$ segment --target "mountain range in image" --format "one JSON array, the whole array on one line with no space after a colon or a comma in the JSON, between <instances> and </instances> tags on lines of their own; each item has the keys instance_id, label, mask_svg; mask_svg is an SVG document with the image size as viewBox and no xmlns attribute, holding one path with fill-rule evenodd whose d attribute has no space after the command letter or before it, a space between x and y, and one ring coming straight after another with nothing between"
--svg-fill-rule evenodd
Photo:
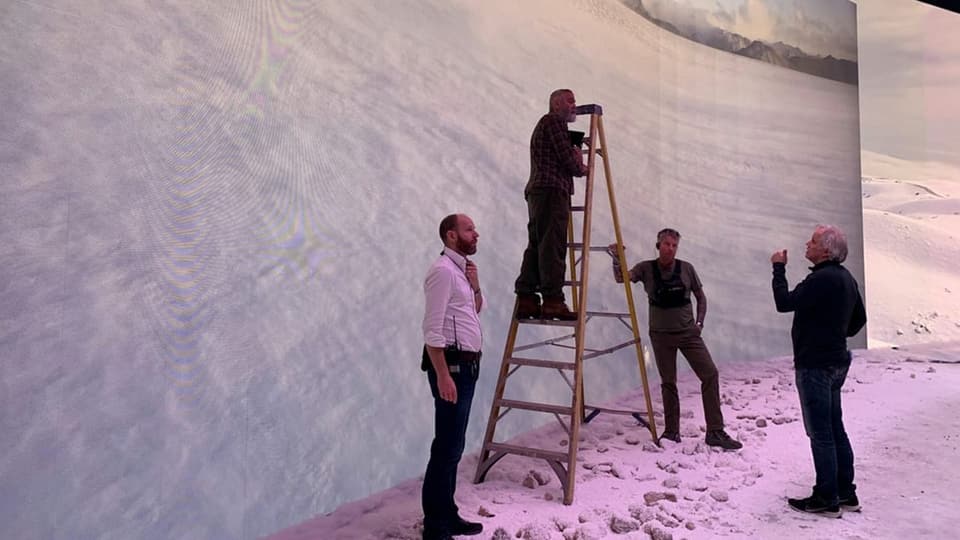
<instances>
[{"instance_id":1,"label":"mountain range in image","mask_svg":"<svg viewBox=\"0 0 960 540\"><path fill-rule=\"evenodd\" d=\"M734 32L730 32L714 26L677 25L656 17L648 11L641 0L621 0L626 6L663 29L690 40L713 48L816 76L854 85L858 84L858 63L849 60L837 58L831 55L821 56L808 54L798 47L778 41L773 44L758 40L752 40Z\"/></svg>"}]
</instances>

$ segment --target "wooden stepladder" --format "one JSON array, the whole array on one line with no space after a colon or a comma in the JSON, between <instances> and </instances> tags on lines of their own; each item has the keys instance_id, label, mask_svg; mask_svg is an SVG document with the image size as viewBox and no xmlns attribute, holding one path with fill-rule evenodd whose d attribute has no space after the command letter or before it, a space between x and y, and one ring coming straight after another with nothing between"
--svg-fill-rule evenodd
<instances>
[{"instance_id":1,"label":"wooden stepladder","mask_svg":"<svg viewBox=\"0 0 960 540\"><path fill-rule=\"evenodd\" d=\"M577 106L576 115L590 115L589 139L585 139L588 169L583 206L571 206L571 218L582 212L582 229L579 242L575 237L574 219L570 219L568 248L570 253L569 280L563 283L571 288L572 308L579 315L575 321L542 320L518 320L516 303L506 342L497 384L474 482L481 483L491 467L508 454L544 459L558 476L564 491L564 505L572 504L575 484L576 458L581 422L588 422L601 412L630 415L649 430L654 442L658 438L652 408L642 346L624 251L603 125L602 107L596 104ZM591 246L592 201L597 157L601 158L613 223L628 309L627 313L588 311L589 252L606 251L606 246ZM585 360L609 354L632 345L635 347L647 411L624 410L587 405L584 396L583 368ZM568 434L567 447L559 449L536 448L493 441L497 423L513 409L552 414ZM571 390L570 406L504 398L507 380L522 367L554 369L558 372ZM596 318L615 318L632 331L632 339L604 348L585 348L587 322ZM537 325L572 328L574 333L533 343L517 346L516 341L520 325ZM573 349L574 361L562 361L514 356L520 352L549 346ZM573 338L574 346L562 343Z\"/></svg>"}]
</instances>

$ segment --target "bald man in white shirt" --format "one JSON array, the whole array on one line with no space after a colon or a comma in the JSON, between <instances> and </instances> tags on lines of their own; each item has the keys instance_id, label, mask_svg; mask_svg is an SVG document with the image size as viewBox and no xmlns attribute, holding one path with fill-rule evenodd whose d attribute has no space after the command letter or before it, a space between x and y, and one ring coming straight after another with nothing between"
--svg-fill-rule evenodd
<instances>
[{"instance_id":1,"label":"bald man in white shirt","mask_svg":"<svg viewBox=\"0 0 960 540\"><path fill-rule=\"evenodd\" d=\"M444 244L443 252L428 270L424 283L425 311L423 322L424 348L421 367L427 374L435 405L435 434L423 483L422 500L424 515L423 540L447 540L456 535L474 535L483 532L482 524L466 521L460 515L454 499L457 470L465 445L465 435L475 386L479 373L482 338L479 316L483 301L476 264L467 257L476 253L479 235L472 220L464 214L453 214L444 218L439 227L440 236Z\"/></svg>"}]
</instances>

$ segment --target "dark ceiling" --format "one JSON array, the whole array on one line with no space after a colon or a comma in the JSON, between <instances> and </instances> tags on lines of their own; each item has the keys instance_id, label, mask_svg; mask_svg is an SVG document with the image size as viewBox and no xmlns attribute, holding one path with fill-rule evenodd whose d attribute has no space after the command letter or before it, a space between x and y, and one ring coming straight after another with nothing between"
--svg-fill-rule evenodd
<instances>
[{"instance_id":1,"label":"dark ceiling","mask_svg":"<svg viewBox=\"0 0 960 540\"><path fill-rule=\"evenodd\" d=\"M920 0L918 1L941 8L945 10L951 11L956 13L960 13L960 6L958 6L958 2L955 0L950 1L938 0Z\"/></svg>"}]
</instances>

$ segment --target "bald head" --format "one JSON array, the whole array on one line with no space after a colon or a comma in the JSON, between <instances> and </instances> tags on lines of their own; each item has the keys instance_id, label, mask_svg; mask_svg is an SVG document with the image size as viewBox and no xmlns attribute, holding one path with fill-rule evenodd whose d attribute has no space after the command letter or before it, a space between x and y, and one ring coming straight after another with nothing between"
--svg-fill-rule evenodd
<instances>
[{"instance_id":1,"label":"bald head","mask_svg":"<svg viewBox=\"0 0 960 540\"><path fill-rule=\"evenodd\" d=\"M447 233L451 231L456 231L460 214L449 214L440 222L439 229L439 234L441 239L445 244L447 241Z\"/></svg>"}]
</instances>

